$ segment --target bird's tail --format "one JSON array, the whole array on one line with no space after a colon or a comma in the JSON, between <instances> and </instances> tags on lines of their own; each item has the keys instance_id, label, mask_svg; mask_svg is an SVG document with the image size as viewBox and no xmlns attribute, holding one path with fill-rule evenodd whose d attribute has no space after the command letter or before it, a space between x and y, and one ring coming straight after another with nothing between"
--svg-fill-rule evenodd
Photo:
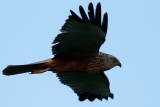
<instances>
[{"instance_id":1,"label":"bird's tail","mask_svg":"<svg viewBox=\"0 0 160 107\"><path fill-rule=\"evenodd\" d=\"M47 60L40 62L30 64L22 65L10 65L6 67L3 71L4 76L5 75L9 75L7 76L12 75L24 73L30 72L32 74L42 73L51 69L48 67L48 63L53 59L48 59L50 60Z\"/></svg>"}]
</instances>

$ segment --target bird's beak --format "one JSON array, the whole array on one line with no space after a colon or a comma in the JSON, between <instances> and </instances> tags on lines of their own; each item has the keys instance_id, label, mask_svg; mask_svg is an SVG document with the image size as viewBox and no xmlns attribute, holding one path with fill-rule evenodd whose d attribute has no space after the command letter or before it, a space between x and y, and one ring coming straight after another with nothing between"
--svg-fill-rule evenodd
<instances>
[{"instance_id":1,"label":"bird's beak","mask_svg":"<svg viewBox=\"0 0 160 107\"><path fill-rule=\"evenodd\" d=\"M118 66L121 68L121 63L119 61L117 65Z\"/></svg>"}]
</instances>

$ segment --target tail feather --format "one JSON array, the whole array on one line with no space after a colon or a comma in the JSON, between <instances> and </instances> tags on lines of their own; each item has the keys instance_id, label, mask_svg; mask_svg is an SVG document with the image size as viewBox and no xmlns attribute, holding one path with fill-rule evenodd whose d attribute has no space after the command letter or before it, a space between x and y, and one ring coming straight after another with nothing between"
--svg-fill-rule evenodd
<instances>
[{"instance_id":1,"label":"tail feather","mask_svg":"<svg viewBox=\"0 0 160 107\"><path fill-rule=\"evenodd\" d=\"M7 76L12 75L24 73L31 72L32 74L37 73L41 73L47 71L45 70L49 70L49 69L46 63L48 62L45 61L43 62L30 64L24 65L10 65L6 67L3 71L4 76L5 75L9 75Z\"/></svg>"}]
</instances>

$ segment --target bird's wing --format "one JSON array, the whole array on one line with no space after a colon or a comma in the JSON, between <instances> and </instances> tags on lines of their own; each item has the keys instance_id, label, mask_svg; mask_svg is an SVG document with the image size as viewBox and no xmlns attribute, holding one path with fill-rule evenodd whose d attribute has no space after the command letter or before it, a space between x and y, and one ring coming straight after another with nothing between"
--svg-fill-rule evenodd
<instances>
[{"instance_id":1,"label":"bird's wing","mask_svg":"<svg viewBox=\"0 0 160 107\"><path fill-rule=\"evenodd\" d=\"M61 33L59 34L58 35L53 42L52 51L55 56L76 56L89 55L97 54L99 51L100 46L104 43L106 34L107 32L108 21L108 17L107 13L104 14L103 21L101 25L101 5L99 2L97 5L96 10L94 15L94 10L93 5L91 2L88 7L88 18L82 6L79 7L80 15L81 13L81 18L78 16L71 10L71 14L64 25L63 25L61 29Z\"/></svg>"},{"instance_id":2,"label":"bird's wing","mask_svg":"<svg viewBox=\"0 0 160 107\"><path fill-rule=\"evenodd\" d=\"M100 100L104 99L108 100L108 96L109 97L113 99L113 95L110 91L109 85L109 81L105 74L104 73L104 72L99 73L95 73L89 74L91 73L77 72L73 72L71 73L57 73L57 76L61 82L62 83L68 86L73 89L75 93L79 96L79 100L82 101L86 100L84 99L89 99L91 101L95 100L96 98Z\"/></svg>"}]
</instances>

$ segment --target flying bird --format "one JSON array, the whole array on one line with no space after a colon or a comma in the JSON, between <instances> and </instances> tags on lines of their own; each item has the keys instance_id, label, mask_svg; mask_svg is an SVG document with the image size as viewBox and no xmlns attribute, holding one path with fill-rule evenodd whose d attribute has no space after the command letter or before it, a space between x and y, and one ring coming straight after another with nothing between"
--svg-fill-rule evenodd
<instances>
[{"instance_id":1,"label":"flying bird","mask_svg":"<svg viewBox=\"0 0 160 107\"><path fill-rule=\"evenodd\" d=\"M100 100L104 99L108 100L108 96L113 99L114 95L111 93L109 80L104 72L116 66L121 67L121 63L115 56L105 53L99 51L101 45L105 42L105 38L107 33L108 21L108 16L107 11L103 16L102 22L101 20L101 5L99 2L97 5L95 11L92 3L90 3L88 7L88 16L85 12L82 6L79 6L79 9L81 17L79 17L74 11L70 10L71 14L68 18L64 24L61 29L61 33L57 35L53 42L52 51L54 57L40 62L23 65L10 65L6 67L3 71L3 75L12 75L30 72L28 73L35 74L43 73L47 71L51 71L56 74L60 81L62 83L72 88L74 92L78 95L79 101L83 101L87 99L90 101L94 101L96 99Z\"/></svg>"}]
</instances>

